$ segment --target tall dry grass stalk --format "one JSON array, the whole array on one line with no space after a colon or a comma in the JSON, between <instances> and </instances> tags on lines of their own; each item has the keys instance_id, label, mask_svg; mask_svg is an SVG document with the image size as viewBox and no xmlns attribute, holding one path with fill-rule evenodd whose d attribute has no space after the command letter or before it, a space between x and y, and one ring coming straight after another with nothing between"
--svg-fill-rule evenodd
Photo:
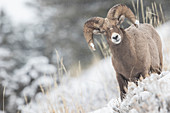
<instances>
[{"instance_id":1,"label":"tall dry grass stalk","mask_svg":"<svg viewBox=\"0 0 170 113\"><path fill-rule=\"evenodd\" d=\"M97 44L104 58L106 58L111 55L110 50L107 43L106 42L105 38L102 34L100 40L101 41L95 40L95 41ZM100 42L101 42L101 43L100 44Z\"/></svg>"},{"instance_id":2,"label":"tall dry grass stalk","mask_svg":"<svg viewBox=\"0 0 170 113\"><path fill-rule=\"evenodd\" d=\"M68 76L74 77L78 77L81 73L82 72L81 63L79 60L78 63L76 63L70 67L69 71Z\"/></svg>"},{"instance_id":3,"label":"tall dry grass stalk","mask_svg":"<svg viewBox=\"0 0 170 113\"><path fill-rule=\"evenodd\" d=\"M142 15L143 23L145 23L145 18L144 13L143 0L139 0L141 1L141 11Z\"/></svg>"},{"instance_id":4,"label":"tall dry grass stalk","mask_svg":"<svg viewBox=\"0 0 170 113\"><path fill-rule=\"evenodd\" d=\"M153 25L155 27L159 26L160 25L165 22L165 18L162 8L161 4L159 4L159 9L158 6L156 3L156 2L151 3L151 8L148 6L146 6L146 9L143 4L143 0L137 0L136 5L135 4L134 0L133 2L132 0L132 4L135 15L137 15L137 19L142 20L142 23L149 23ZM139 2L140 4L140 9L141 13L140 15L139 8ZM140 16L141 14L141 18Z\"/></svg>"},{"instance_id":5,"label":"tall dry grass stalk","mask_svg":"<svg viewBox=\"0 0 170 113\"><path fill-rule=\"evenodd\" d=\"M58 51L56 50L57 64L57 72L58 76L62 76L64 72L65 73L68 74L67 70L63 62L63 58L60 57Z\"/></svg>"},{"instance_id":6,"label":"tall dry grass stalk","mask_svg":"<svg viewBox=\"0 0 170 113\"><path fill-rule=\"evenodd\" d=\"M160 3L159 5L159 9L161 13L162 20L163 24L165 21L165 17L162 9L162 5Z\"/></svg>"},{"instance_id":7,"label":"tall dry grass stalk","mask_svg":"<svg viewBox=\"0 0 170 113\"><path fill-rule=\"evenodd\" d=\"M5 94L6 88L4 86L3 93L3 113L5 113Z\"/></svg>"},{"instance_id":8,"label":"tall dry grass stalk","mask_svg":"<svg viewBox=\"0 0 170 113\"><path fill-rule=\"evenodd\" d=\"M139 19L139 0L137 0L137 12L136 10L137 14L136 13L137 16L138 21Z\"/></svg>"},{"instance_id":9,"label":"tall dry grass stalk","mask_svg":"<svg viewBox=\"0 0 170 113\"><path fill-rule=\"evenodd\" d=\"M55 78L55 79L59 78L58 79L62 78L63 75L66 74L64 75L76 76L80 75L81 71L82 73L81 63L79 60L78 63L73 65L72 66L69 70L68 72L63 62L63 58L61 58L57 50L56 50L57 64L57 74ZM56 85L57 87L57 84Z\"/></svg>"}]
</instances>

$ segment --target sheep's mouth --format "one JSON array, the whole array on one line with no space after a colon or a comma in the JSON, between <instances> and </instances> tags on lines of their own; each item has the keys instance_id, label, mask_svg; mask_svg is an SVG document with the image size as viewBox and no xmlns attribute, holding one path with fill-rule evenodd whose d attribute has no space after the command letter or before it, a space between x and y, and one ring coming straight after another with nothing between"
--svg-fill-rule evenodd
<instances>
[{"instance_id":1,"label":"sheep's mouth","mask_svg":"<svg viewBox=\"0 0 170 113\"><path fill-rule=\"evenodd\" d=\"M119 44L121 41L121 39L114 39L111 41L115 44Z\"/></svg>"},{"instance_id":2,"label":"sheep's mouth","mask_svg":"<svg viewBox=\"0 0 170 113\"><path fill-rule=\"evenodd\" d=\"M119 42L121 40L119 39L115 39L116 42Z\"/></svg>"}]
</instances>

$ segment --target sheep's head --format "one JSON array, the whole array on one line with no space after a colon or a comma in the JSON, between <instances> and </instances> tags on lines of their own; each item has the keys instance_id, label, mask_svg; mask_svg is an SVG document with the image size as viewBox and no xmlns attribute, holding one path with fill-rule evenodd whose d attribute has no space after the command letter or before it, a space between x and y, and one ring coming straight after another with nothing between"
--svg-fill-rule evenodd
<instances>
[{"instance_id":1,"label":"sheep's head","mask_svg":"<svg viewBox=\"0 0 170 113\"><path fill-rule=\"evenodd\" d=\"M121 43L121 42L123 39L123 33L121 29L117 26L112 26L111 28L107 28L106 34L107 40L108 42L116 45L120 43Z\"/></svg>"},{"instance_id":2,"label":"sheep's head","mask_svg":"<svg viewBox=\"0 0 170 113\"><path fill-rule=\"evenodd\" d=\"M98 17L94 17L88 20L84 25L84 35L87 42L92 50L95 50L93 38L93 34L103 34L108 36L106 37L110 36L110 39L113 43L118 44L120 43L122 39L121 37L122 37L120 33L120 24L124 21L125 17L129 19L137 28L139 24L139 21L138 21L133 13L126 5L119 4L114 6L109 10L106 18Z\"/></svg>"}]
</instances>

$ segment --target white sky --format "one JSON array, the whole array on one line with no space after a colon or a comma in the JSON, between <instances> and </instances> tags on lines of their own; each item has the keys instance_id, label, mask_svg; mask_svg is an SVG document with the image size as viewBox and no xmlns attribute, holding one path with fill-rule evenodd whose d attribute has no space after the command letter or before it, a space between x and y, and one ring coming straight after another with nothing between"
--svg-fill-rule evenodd
<instances>
[{"instance_id":1,"label":"white sky","mask_svg":"<svg viewBox=\"0 0 170 113\"><path fill-rule=\"evenodd\" d=\"M33 9L32 9L26 5L24 4L29 1L30 2L33 0L0 0L0 10L3 9L7 14L12 21L13 23L13 25L17 25L23 23L29 24L30 23L35 23L35 20L38 20L35 18L37 18Z\"/></svg>"}]
</instances>

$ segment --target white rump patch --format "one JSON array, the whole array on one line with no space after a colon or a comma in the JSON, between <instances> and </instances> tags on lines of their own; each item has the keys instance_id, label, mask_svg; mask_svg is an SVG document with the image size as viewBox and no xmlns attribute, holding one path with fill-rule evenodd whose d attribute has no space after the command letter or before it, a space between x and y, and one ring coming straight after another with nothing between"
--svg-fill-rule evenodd
<instances>
[{"instance_id":1,"label":"white rump patch","mask_svg":"<svg viewBox=\"0 0 170 113\"><path fill-rule=\"evenodd\" d=\"M121 41L121 36L117 33L112 33L111 40L114 44L119 44Z\"/></svg>"}]
</instances>

